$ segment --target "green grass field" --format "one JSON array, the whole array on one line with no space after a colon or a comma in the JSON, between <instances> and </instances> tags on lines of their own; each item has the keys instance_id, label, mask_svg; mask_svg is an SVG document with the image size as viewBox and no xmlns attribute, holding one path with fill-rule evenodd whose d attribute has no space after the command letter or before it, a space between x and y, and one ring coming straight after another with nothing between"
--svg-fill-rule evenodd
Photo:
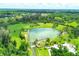
<instances>
[{"instance_id":1,"label":"green grass field","mask_svg":"<svg viewBox=\"0 0 79 59\"><path fill-rule=\"evenodd\" d=\"M46 48L36 48L36 55L39 56L49 56L48 49Z\"/></svg>"},{"instance_id":2,"label":"green grass field","mask_svg":"<svg viewBox=\"0 0 79 59\"><path fill-rule=\"evenodd\" d=\"M12 41L16 41L17 45L16 43L16 47L18 50L21 44L21 39L19 38L19 34L22 29L26 29L27 31L27 29L38 28L50 28L54 25L51 23L45 23L47 24L42 23L38 23L38 25L31 23L16 23L18 24L10 25L9 24L8 28L10 31L11 39ZM48 53L48 49L44 48L36 48L36 55L39 56L48 56L49 54ZM35 25L36 25L36 26L35 27ZM31 26L32 26L32 27L31 28Z\"/></svg>"},{"instance_id":3,"label":"green grass field","mask_svg":"<svg viewBox=\"0 0 79 59\"><path fill-rule=\"evenodd\" d=\"M54 25L51 23L45 23L47 24L41 23L37 23L40 25L38 26L36 25L35 27L35 25L31 23L32 24L29 23L30 24L19 23L18 24L10 25L8 26L8 30L9 29L11 33L9 33L13 36L18 36L18 34L22 29L26 29L39 28L50 28ZM32 28L31 26L32 25Z\"/></svg>"}]
</instances>

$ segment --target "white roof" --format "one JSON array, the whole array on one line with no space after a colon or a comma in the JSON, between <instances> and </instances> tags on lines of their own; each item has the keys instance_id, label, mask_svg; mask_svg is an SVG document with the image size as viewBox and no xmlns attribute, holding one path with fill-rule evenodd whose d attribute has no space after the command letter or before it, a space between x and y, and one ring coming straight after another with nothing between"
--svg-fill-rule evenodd
<instances>
[{"instance_id":1,"label":"white roof","mask_svg":"<svg viewBox=\"0 0 79 59\"><path fill-rule=\"evenodd\" d=\"M62 46L66 46L68 48L69 52L71 52L75 54L76 52L75 48L77 48L72 44L71 44L64 42L66 43L62 44Z\"/></svg>"}]
</instances>

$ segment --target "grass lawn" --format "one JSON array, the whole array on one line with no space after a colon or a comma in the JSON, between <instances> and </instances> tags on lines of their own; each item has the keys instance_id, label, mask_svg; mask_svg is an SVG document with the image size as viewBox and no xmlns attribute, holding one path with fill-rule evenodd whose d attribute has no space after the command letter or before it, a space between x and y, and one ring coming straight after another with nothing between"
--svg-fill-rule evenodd
<instances>
[{"instance_id":1,"label":"grass lawn","mask_svg":"<svg viewBox=\"0 0 79 59\"><path fill-rule=\"evenodd\" d=\"M36 55L39 56L49 56L48 49L46 48L36 48Z\"/></svg>"},{"instance_id":2,"label":"grass lawn","mask_svg":"<svg viewBox=\"0 0 79 59\"><path fill-rule=\"evenodd\" d=\"M39 25L40 26L36 26L31 23L27 24L23 23L17 23L19 24L9 25L8 28L9 29L11 33L9 33L13 36L18 36L19 32L20 34L21 29L26 29L39 28L50 28L54 25L51 23L45 23L47 24L42 23L38 23ZM33 27L30 26L31 24L32 26Z\"/></svg>"},{"instance_id":3,"label":"grass lawn","mask_svg":"<svg viewBox=\"0 0 79 59\"><path fill-rule=\"evenodd\" d=\"M33 28L50 28L54 25L51 23L45 23L47 24L42 23L38 23L38 26L33 26Z\"/></svg>"},{"instance_id":4,"label":"grass lawn","mask_svg":"<svg viewBox=\"0 0 79 59\"><path fill-rule=\"evenodd\" d=\"M8 28L9 29L11 33L9 33L13 36L18 36L18 35L22 29L26 29L30 27L29 26L28 24L18 23L19 24L9 25Z\"/></svg>"},{"instance_id":5,"label":"grass lawn","mask_svg":"<svg viewBox=\"0 0 79 59\"><path fill-rule=\"evenodd\" d=\"M45 23L47 24L42 23L38 23L38 25L36 25L33 23L27 23L29 24L23 23L16 23L18 24L10 25L8 27L9 31L10 29L11 40L14 41L15 40L17 44L16 48L18 49L20 47L21 43L21 39L19 38L19 34L22 29L26 29L27 31L27 29L38 28L52 28L53 24L51 23ZM36 48L36 55L39 56L48 56L49 55L48 50L49 49L41 48ZM32 24L32 28L31 26Z\"/></svg>"}]
</instances>

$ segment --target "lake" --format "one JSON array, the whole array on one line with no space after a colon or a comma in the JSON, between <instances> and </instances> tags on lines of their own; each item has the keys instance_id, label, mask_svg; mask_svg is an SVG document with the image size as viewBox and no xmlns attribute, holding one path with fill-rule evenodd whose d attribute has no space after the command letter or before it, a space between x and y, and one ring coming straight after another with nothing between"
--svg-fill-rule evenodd
<instances>
[{"instance_id":1,"label":"lake","mask_svg":"<svg viewBox=\"0 0 79 59\"><path fill-rule=\"evenodd\" d=\"M34 42L36 40L41 40L49 38L52 39L58 36L60 33L59 31L52 28L34 28L36 29L32 29L28 31L29 38L30 42Z\"/></svg>"}]
</instances>

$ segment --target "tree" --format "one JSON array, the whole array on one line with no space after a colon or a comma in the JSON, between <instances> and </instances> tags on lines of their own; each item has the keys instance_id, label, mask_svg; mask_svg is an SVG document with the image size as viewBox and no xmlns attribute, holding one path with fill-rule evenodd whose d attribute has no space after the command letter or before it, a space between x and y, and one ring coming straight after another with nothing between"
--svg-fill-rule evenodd
<instances>
[{"instance_id":1,"label":"tree","mask_svg":"<svg viewBox=\"0 0 79 59\"><path fill-rule=\"evenodd\" d=\"M59 49L53 48L51 48L51 55L54 56L72 56L77 55L73 53L68 51L69 50L65 47L60 46Z\"/></svg>"},{"instance_id":2,"label":"tree","mask_svg":"<svg viewBox=\"0 0 79 59\"><path fill-rule=\"evenodd\" d=\"M9 30L5 29L2 29L2 43L6 48L8 46L10 39Z\"/></svg>"},{"instance_id":3,"label":"tree","mask_svg":"<svg viewBox=\"0 0 79 59\"><path fill-rule=\"evenodd\" d=\"M47 38L45 44L46 46L50 46L51 43L49 42L51 42L49 38Z\"/></svg>"}]
</instances>

